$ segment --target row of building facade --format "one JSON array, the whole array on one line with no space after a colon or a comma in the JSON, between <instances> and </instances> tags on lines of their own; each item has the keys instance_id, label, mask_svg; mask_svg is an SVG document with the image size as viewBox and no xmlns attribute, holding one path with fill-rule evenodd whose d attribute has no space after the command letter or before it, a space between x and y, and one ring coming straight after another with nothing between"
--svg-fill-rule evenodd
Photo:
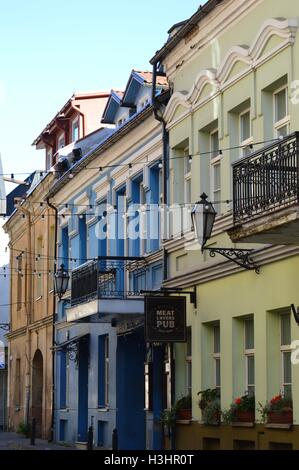
<instances>
[{"instance_id":1,"label":"row of building facade","mask_svg":"<svg viewBox=\"0 0 299 470\"><path fill-rule=\"evenodd\" d=\"M9 426L15 429L35 416L41 436L72 444L86 442L89 425L93 427L95 446L111 448L113 430L117 430L120 449L160 449L169 444L160 421L164 410L170 409L181 397L192 396L192 418L176 421L176 447L183 449L299 449L298 365L291 362L292 344L298 338L298 326L290 304L299 304L296 271L298 263L298 121L297 100L298 46L298 9L292 0L209 0L187 20L171 27L167 41L151 60L152 72L132 70L125 90L98 93L74 94L33 143L46 151L46 169L35 173L25 194L15 200L16 208L4 227L10 237L11 308L9 340L9 389L8 394ZM257 409L253 420L243 423L206 422L199 406L199 391L216 390L222 412L237 398L247 394L263 405L279 394L292 402L292 423L264 423ZM187 295L187 334L185 343L147 343L144 336L144 292ZM218 211L208 249L201 250L191 223L191 210L204 192ZM53 278L60 266L70 275L69 287L60 300L54 295ZM239 248L251 249L252 270L234 262L240 258Z\"/></svg>"}]
</instances>

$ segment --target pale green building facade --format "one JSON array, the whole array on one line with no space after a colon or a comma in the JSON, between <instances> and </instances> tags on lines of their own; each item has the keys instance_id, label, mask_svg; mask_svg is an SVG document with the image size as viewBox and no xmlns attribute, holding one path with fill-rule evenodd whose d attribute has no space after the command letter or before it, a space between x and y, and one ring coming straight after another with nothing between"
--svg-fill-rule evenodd
<instances>
[{"instance_id":1,"label":"pale green building facade","mask_svg":"<svg viewBox=\"0 0 299 470\"><path fill-rule=\"evenodd\" d=\"M187 322L191 335L188 343L175 346L176 399L192 390L192 421L177 425L177 446L183 448L299 448L299 365L291 364L292 342L299 339L299 328L292 314L290 304L299 305L297 270L299 265L298 199L282 204L279 198L276 206L259 207L259 213L250 226L250 212L243 224L236 216L236 199L248 196L246 189L253 187L248 183L242 195L234 193L232 165L273 145L272 159L280 144L289 149L289 135L299 129L298 87L299 73L299 38L298 27L299 7L295 1L255 0L209 1L187 21L173 30L166 44L152 59L152 63L162 63L173 92L164 116L169 134L170 148L168 183L169 204L176 204L186 209L182 218L170 227L164 245L168 261L166 287L197 288L197 307L188 302ZM222 410L228 409L233 401L246 393L255 396L256 407L281 394L293 400L293 424L264 424L257 410L254 423L213 426L204 425L197 392L208 388L220 390ZM224 248L235 247L254 249L252 259L260 268L260 273L245 269L219 255L211 258L207 250L202 254L191 227L190 209L205 191L217 211L213 234L207 246ZM270 182L276 193L289 169L282 165L279 182L274 175ZM260 177L259 188L269 184ZM299 159L297 146L293 157Z\"/></svg>"}]
</instances>

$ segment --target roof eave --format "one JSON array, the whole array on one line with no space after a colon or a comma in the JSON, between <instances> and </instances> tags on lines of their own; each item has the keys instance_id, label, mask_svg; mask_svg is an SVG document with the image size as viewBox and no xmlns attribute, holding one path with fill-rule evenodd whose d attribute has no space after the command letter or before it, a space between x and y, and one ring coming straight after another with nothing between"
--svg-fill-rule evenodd
<instances>
[{"instance_id":1,"label":"roof eave","mask_svg":"<svg viewBox=\"0 0 299 470\"><path fill-rule=\"evenodd\" d=\"M162 48L156 52L156 53L150 61L151 65L155 64L162 61L190 31L208 14L219 4L225 0L208 0L207 3L200 7L190 18L177 32L170 40L166 42Z\"/></svg>"}]
</instances>

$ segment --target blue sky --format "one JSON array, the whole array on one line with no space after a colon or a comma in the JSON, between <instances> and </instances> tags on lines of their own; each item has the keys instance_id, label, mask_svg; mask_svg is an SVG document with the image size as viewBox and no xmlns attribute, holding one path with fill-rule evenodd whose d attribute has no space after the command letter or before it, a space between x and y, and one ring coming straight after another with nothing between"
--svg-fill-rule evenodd
<instances>
[{"instance_id":1,"label":"blue sky","mask_svg":"<svg viewBox=\"0 0 299 470\"><path fill-rule=\"evenodd\" d=\"M148 2L140 2L136 0L116 0L112 1L92 0L28 0L0 1L1 10L0 25L0 149L5 173L29 172L37 168L43 168L43 152L37 151L30 144L72 94L75 90L84 91L98 89L109 89L124 86L132 68L150 69L149 60L167 39L167 30L175 23L191 16L199 6L201 0L152 0Z\"/></svg>"}]
</instances>

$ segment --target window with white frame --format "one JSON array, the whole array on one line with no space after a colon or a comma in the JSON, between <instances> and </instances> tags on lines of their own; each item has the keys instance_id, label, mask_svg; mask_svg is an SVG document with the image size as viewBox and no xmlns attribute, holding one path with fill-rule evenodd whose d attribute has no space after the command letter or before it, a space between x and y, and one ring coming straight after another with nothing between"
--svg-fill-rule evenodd
<instances>
[{"instance_id":1,"label":"window with white frame","mask_svg":"<svg viewBox=\"0 0 299 470\"><path fill-rule=\"evenodd\" d=\"M186 395L191 396L192 394L192 342L191 327L187 327L187 334L186 355Z\"/></svg>"},{"instance_id":2,"label":"window with white frame","mask_svg":"<svg viewBox=\"0 0 299 470\"><path fill-rule=\"evenodd\" d=\"M254 319L250 318L245 320L244 325L244 330L245 336L244 341L245 349L244 347L245 363L245 384L248 395L253 396L255 392L255 362L254 329Z\"/></svg>"},{"instance_id":3,"label":"window with white frame","mask_svg":"<svg viewBox=\"0 0 299 470\"><path fill-rule=\"evenodd\" d=\"M163 202L163 173L162 169L159 169L159 204L162 204Z\"/></svg>"},{"instance_id":4,"label":"window with white frame","mask_svg":"<svg viewBox=\"0 0 299 470\"><path fill-rule=\"evenodd\" d=\"M106 335L105 338L105 404L108 405L109 403L109 335Z\"/></svg>"},{"instance_id":5,"label":"window with white frame","mask_svg":"<svg viewBox=\"0 0 299 470\"><path fill-rule=\"evenodd\" d=\"M284 137L288 135L289 131L289 124L290 118L288 115L288 87L284 86L275 91L273 95L274 119L274 137Z\"/></svg>"},{"instance_id":6,"label":"window with white frame","mask_svg":"<svg viewBox=\"0 0 299 470\"><path fill-rule=\"evenodd\" d=\"M280 340L281 362L281 386L283 395L288 398L292 399L292 375L291 352L291 318L290 313L280 314Z\"/></svg>"},{"instance_id":7,"label":"window with white frame","mask_svg":"<svg viewBox=\"0 0 299 470\"><path fill-rule=\"evenodd\" d=\"M220 353L221 349L220 338L220 325L215 325L213 328L213 348L214 370L214 385L217 390L220 391L221 385L221 358Z\"/></svg>"},{"instance_id":8,"label":"window with white frame","mask_svg":"<svg viewBox=\"0 0 299 470\"><path fill-rule=\"evenodd\" d=\"M221 202L220 204L221 196L221 157L219 153L219 136L218 129L214 129L210 134L210 147L211 177L211 192L213 200L213 204L217 213L220 213L221 209Z\"/></svg>"},{"instance_id":9,"label":"window with white frame","mask_svg":"<svg viewBox=\"0 0 299 470\"><path fill-rule=\"evenodd\" d=\"M243 156L249 155L253 141L251 130L251 123L250 108L240 113L239 118L239 126L240 144L241 148L242 146L242 150Z\"/></svg>"},{"instance_id":10,"label":"window with white frame","mask_svg":"<svg viewBox=\"0 0 299 470\"><path fill-rule=\"evenodd\" d=\"M182 208L182 230L188 232L191 228L191 219L190 215L191 205L191 178L192 158L189 154L189 148L185 148L184 151L184 205Z\"/></svg>"},{"instance_id":11,"label":"window with white frame","mask_svg":"<svg viewBox=\"0 0 299 470\"><path fill-rule=\"evenodd\" d=\"M146 193L145 191L143 182L141 182L139 186L139 194L140 206L139 219L140 241L140 254L144 254L146 252L147 232L147 225L146 198Z\"/></svg>"},{"instance_id":12,"label":"window with white frame","mask_svg":"<svg viewBox=\"0 0 299 470\"><path fill-rule=\"evenodd\" d=\"M184 203L186 204L190 204L191 202L191 172L192 160L189 154L189 148L185 148L184 151Z\"/></svg>"},{"instance_id":13,"label":"window with white frame","mask_svg":"<svg viewBox=\"0 0 299 470\"><path fill-rule=\"evenodd\" d=\"M72 142L74 142L78 140L79 138L79 117L72 122Z\"/></svg>"}]
</instances>

